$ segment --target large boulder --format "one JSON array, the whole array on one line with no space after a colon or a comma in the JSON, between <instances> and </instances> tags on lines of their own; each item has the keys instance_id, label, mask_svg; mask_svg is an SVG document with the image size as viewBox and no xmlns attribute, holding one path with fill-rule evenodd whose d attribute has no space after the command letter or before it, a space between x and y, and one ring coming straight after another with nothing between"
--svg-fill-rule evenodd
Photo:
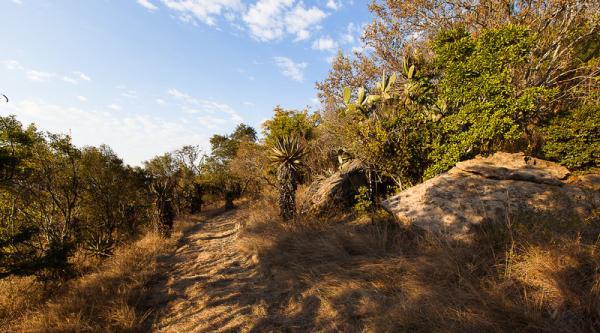
<instances>
[{"instance_id":1,"label":"large boulder","mask_svg":"<svg viewBox=\"0 0 600 333\"><path fill-rule=\"evenodd\" d=\"M348 163L338 171L326 178L313 182L307 190L301 205L301 212L316 214L322 214L333 213L341 209L352 207L355 201L355 197L360 187L368 185L367 171L363 164L357 160Z\"/></svg>"},{"instance_id":2,"label":"large boulder","mask_svg":"<svg viewBox=\"0 0 600 333\"><path fill-rule=\"evenodd\" d=\"M454 168L443 174L404 191L384 201L383 206L401 221L412 224L423 229L449 235L454 238L466 238L472 226L487 221L505 222L515 218L548 216L571 219L585 219L596 209L600 208L599 176L590 175L567 181L569 170L555 163L527 156L521 153L497 153L489 157L481 157L458 163Z\"/></svg>"}]
</instances>

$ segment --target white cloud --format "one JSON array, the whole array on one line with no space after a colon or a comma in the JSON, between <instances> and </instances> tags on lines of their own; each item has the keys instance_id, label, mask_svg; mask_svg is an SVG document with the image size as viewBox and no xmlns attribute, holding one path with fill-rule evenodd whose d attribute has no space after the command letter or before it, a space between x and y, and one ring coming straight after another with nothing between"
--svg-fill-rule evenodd
<instances>
[{"instance_id":1,"label":"white cloud","mask_svg":"<svg viewBox=\"0 0 600 333\"><path fill-rule=\"evenodd\" d=\"M180 13L180 19L187 22L194 22L197 20L212 27L216 25L216 18L221 15L226 15L243 10L244 6L240 0L162 0L163 4L169 8Z\"/></svg>"},{"instance_id":2,"label":"white cloud","mask_svg":"<svg viewBox=\"0 0 600 333\"><path fill-rule=\"evenodd\" d=\"M82 72L78 71L72 73L77 76L80 80L87 81L91 81L91 78L89 76Z\"/></svg>"},{"instance_id":3,"label":"white cloud","mask_svg":"<svg viewBox=\"0 0 600 333\"><path fill-rule=\"evenodd\" d=\"M301 82L303 81L304 71L308 64L304 62L300 63L296 63L289 58L285 57L273 57L274 60L281 73L282 74L296 81Z\"/></svg>"},{"instance_id":4,"label":"white cloud","mask_svg":"<svg viewBox=\"0 0 600 333\"><path fill-rule=\"evenodd\" d=\"M243 118L230 106L224 103L221 103L209 100L199 99L173 88L167 91L167 94L176 100L182 103L181 106L181 111L188 114L212 114L214 119L216 114L226 114L232 122L242 122ZM215 122L210 123L214 124Z\"/></svg>"},{"instance_id":5,"label":"white cloud","mask_svg":"<svg viewBox=\"0 0 600 333\"><path fill-rule=\"evenodd\" d=\"M157 104L162 105L166 105L167 103L162 99L159 98L155 100Z\"/></svg>"},{"instance_id":6,"label":"white cloud","mask_svg":"<svg viewBox=\"0 0 600 333\"><path fill-rule=\"evenodd\" d=\"M302 40L307 39L310 35L310 30L317 27L317 26L327 15L317 7L312 7L307 9L302 6L304 5L300 2L291 12L289 12L285 19L285 23L289 32L295 34L297 40Z\"/></svg>"},{"instance_id":7,"label":"white cloud","mask_svg":"<svg viewBox=\"0 0 600 333\"><path fill-rule=\"evenodd\" d=\"M137 92L133 90L127 90L121 93L122 98L123 97L130 100L130 101L135 100L139 99L138 98Z\"/></svg>"},{"instance_id":8,"label":"white cloud","mask_svg":"<svg viewBox=\"0 0 600 333\"><path fill-rule=\"evenodd\" d=\"M341 41L341 42L345 44L349 44L354 43L355 39L355 35L359 30L357 26L353 23L349 23L344 34L342 34Z\"/></svg>"},{"instance_id":9,"label":"white cloud","mask_svg":"<svg viewBox=\"0 0 600 333\"><path fill-rule=\"evenodd\" d=\"M55 75L57 74L52 73L34 70L28 70L27 73L27 78L32 81L37 82L42 82L47 81L57 76Z\"/></svg>"},{"instance_id":10,"label":"white cloud","mask_svg":"<svg viewBox=\"0 0 600 333\"><path fill-rule=\"evenodd\" d=\"M326 6L329 8L333 10L338 10L342 7L342 3L341 0L328 0Z\"/></svg>"},{"instance_id":11,"label":"white cloud","mask_svg":"<svg viewBox=\"0 0 600 333\"><path fill-rule=\"evenodd\" d=\"M2 62L6 69L11 70L24 70L24 67L20 65L20 64L18 61L14 60L6 60Z\"/></svg>"},{"instance_id":12,"label":"white cloud","mask_svg":"<svg viewBox=\"0 0 600 333\"><path fill-rule=\"evenodd\" d=\"M77 99L82 102L87 102L88 99L84 96L77 96Z\"/></svg>"},{"instance_id":13,"label":"white cloud","mask_svg":"<svg viewBox=\"0 0 600 333\"><path fill-rule=\"evenodd\" d=\"M334 41L334 40L327 36L328 37L322 37L314 41L312 45L312 48L316 50L334 52L338 47L338 43Z\"/></svg>"},{"instance_id":14,"label":"white cloud","mask_svg":"<svg viewBox=\"0 0 600 333\"><path fill-rule=\"evenodd\" d=\"M312 30L316 29L318 25L326 16L324 12L316 7L305 8L303 3L299 2L294 6L295 0L259 0L253 4L242 18L249 28L252 37L260 41L268 41L281 39L287 33L291 34L296 36L296 40L303 40L308 38Z\"/></svg>"},{"instance_id":15,"label":"white cloud","mask_svg":"<svg viewBox=\"0 0 600 333\"><path fill-rule=\"evenodd\" d=\"M12 0L13 3L20 5L22 4L22 1L20 0Z\"/></svg>"},{"instance_id":16,"label":"white cloud","mask_svg":"<svg viewBox=\"0 0 600 333\"><path fill-rule=\"evenodd\" d=\"M122 108L120 105L115 104L111 104L107 106L110 109L115 111L119 111L123 109Z\"/></svg>"},{"instance_id":17,"label":"white cloud","mask_svg":"<svg viewBox=\"0 0 600 333\"><path fill-rule=\"evenodd\" d=\"M158 7L153 4L148 0L137 0L137 3L149 10L153 11L158 9Z\"/></svg>"},{"instance_id":18,"label":"white cloud","mask_svg":"<svg viewBox=\"0 0 600 333\"><path fill-rule=\"evenodd\" d=\"M91 81L90 77L84 73L79 71L72 72L72 75L61 75L54 73L27 68L22 65L16 60L6 60L1 62L7 70L13 70L24 71L27 78L28 79L35 82L43 82L51 80L56 78L72 84L77 84L81 81Z\"/></svg>"},{"instance_id":19,"label":"white cloud","mask_svg":"<svg viewBox=\"0 0 600 333\"><path fill-rule=\"evenodd\" d=\"M71 133L74 142L77 146L108 144L128 163L138 165L143 161L151 158L156 155L178 148L186 144L199 144L208 147L208 133L198 130L198 126L206 123L215 124L221 122L193 118L172 120L148 115L119 112L108 110L98 111L50 104L43 101L24 100L19 102L8 104L0 107L3 113L18 114L20 122L27 123L34 122L40 130L56 133Z\"/></svg>"},{"instance_id":20,"label":"white cloud","mask_svg":"<svg viewBox=\"0 0 600 333\"><path fill-rule=\"evenodd\" d=\"M63 76L62 79L63 81L74 84L77 84L82 81L91 81L91 78L85 74L77 71L72 73L75 76Z\"/></svg>"},{"instance_id":21,"label":"white cloud","mask_svg":"<svg viewBox=\"0 0 600 333\"><path fill-rule=\"evenodd\" d=\"M78 83L76 79L68 76L64 76L63 79L63 81L74 84L77 84Z\"/></svg>"}]
</instances>

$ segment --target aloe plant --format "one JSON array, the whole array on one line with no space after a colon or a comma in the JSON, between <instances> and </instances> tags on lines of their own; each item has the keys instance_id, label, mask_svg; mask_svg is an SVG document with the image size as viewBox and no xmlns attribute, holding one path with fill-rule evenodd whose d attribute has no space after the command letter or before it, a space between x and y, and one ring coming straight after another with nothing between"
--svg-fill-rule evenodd
<instances>
[{"instance_id":1,"label":"aloe plant","mask_svg":"<svg viewBox=\"0 0 600 333\"><path fill-rule=\"evenodd\" d=\"M286 221L294 217L296 210L295 195L300 175L300 171L303 165L302 160L305 154L305 149L298 138L294 137L278 138L271 149L270 159L277 167L277 175L279 196L278 201L280 212L280 216Z\"/></svg>"},{"instance_id":2,"label":"aloe plant","mask_svg":"<svg viewBox=\"0 0 600 333\"><path fill-rule=\"evenodd\" d=\"M160 235L164 237L170 237L175 217L175 212L172 200L173 196L174 184L171 179L166 178L162 179L154 179L149 187L154 196L154 207L156 211L156 228Z\"/></svg>"}]
</instances>

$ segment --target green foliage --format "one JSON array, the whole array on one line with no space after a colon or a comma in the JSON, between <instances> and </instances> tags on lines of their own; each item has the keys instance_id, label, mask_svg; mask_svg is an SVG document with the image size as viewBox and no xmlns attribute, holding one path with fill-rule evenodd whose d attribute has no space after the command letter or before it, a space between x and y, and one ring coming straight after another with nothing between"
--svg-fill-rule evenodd
<instances>
[{"instance_id":1,"label":"green foliage","mask_svg":"<svg viewBox=\"0 0 600 333\"><path fill-rule=\"evenodd\" d=\"M431 134L431 120L429 114L429 78L419 75L414 65L409 65L406 60L406 73L402 91L395 90L396 74L389 77L383 76L377 87L376 95L369 95L365 97L364 88L359 91L357 103L364 99L362 104L351 103L347 105L347 110L341 110L337 125L332 126L337 133L343 137L343 146L341 150L346 157L350 156L359 160L378 175L393 179L399 187L406 187L419 181L426 165L428 145ZM404 89L410 89L409 93Z\"/></svg>"},{"instance_id":2,"label":"green foliage","mask_svg":"<svg viewBox=\"0 0 600 333\"><path fill-rule=\"evenodd\" d=\"M367 213L372 209L374 205L371 194L368 187L364 186L360 186L358 190L358 194L354 196L356 201L354 208L358 213Z\"/></svg>"},{"instance_id":3,"label":"green foliage","mask_svg":"<svg viewBox=\"0 0 600 333\"><path fill-rule=\"evenodd\" d=\"M549 122L549 124L542 128L545 141L543 148L543 152L547 158L557 161L571 169L582 169L600 166L600 104L598 99L592 99L591 101L556 117Z\"/></svg>"},{"instance_id":4,"label":"green foliage","mask_svg":"<svg viewBox=\"0 0 600 333\"><path fill-rule=\"evenodd\" d=\"M38 133L32 125L26 129L13 117L2 117L0 131L3 179L0 188L0 274L23 274L54 275L67 273L69 258L77 248L99 256L109 255L116 244L131 239L148 219L147 196L144 172L126 166L108 147L88 147L81 149L74 146L68 136Z\"/></svg>"},{"instance_id":5,"label":"green foliage","mask_svg":"<svg viewBox=\"0 0 600 333\"><path fill-rule=\"evenodd\" d=\"M302 159L305 153L304 148L300 142L296 137L285 137L277 140L271 150L270 158L272 162L278 166L285 165L294 170L298 171L302 164Z\"/></svg>"},{"instance_id":6,"label":"green foliage","mask_svg":"<svg viewBox=\"0 0 600 333\"><path fill-rule=\"evenodd\" d=\"M289 137L297 137L306 140L312 139L314 133L313 132L319 121L318 115L309 115L307 110L301 111L287 110L277 107L274 111L274 115L272 119L266 121L263 125L263 131L265 138L266 145L274 145L278 139Z\"/></svg>"},{"instance_id":7,"label":"green foliage","mask_svg":"<svg viewBox=\"0 0 600 333\"><path fill-rule=\"evenodd\" d=\"M435 62L442 75L438 87L439 99L447 102L447 108L438 125L438 135L433 144L432 164L426 172L426 176L430 177L447 169L462 159L473 157L478 154L487 154L500 149L522 137L530 121L537 116L545 102L555 94L554 90L541 87L529 87L519 91L513 81L514 72L519 65L527 60L532 48L533 38L525 27L509 25L497 29L483 31L479 37L472 37L463 27L441 32L433 43L436 55Z\"/></svg>"},{"instance_id":8,"label":"green foliage","mask_svg":"<svg viewBox=\"0 0 600 333\"><path fill-rule=\"evenodd\" d=\"M257 139L256 132L253 128L243 124L238 125L233 133L229 135L215 135L210 139L211 145L211 154L205 158L201 166L201 181L204 187L214 196L225 198L225 207L228 209L233 208L233 200L241 196L246 188L246 183L232 171L232 165L237 155L240 148L245 145L255 143Z\"/></svg>"}]
</instances>

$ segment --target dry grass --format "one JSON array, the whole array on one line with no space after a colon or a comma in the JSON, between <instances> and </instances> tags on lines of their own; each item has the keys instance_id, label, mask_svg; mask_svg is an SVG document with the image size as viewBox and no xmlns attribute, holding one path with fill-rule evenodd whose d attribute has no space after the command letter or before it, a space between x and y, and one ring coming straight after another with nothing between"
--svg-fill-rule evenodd
<instances>
[{"instance_id":1,"label":"dry grass","mask_svg":"<svg viewBox=\"0 0 600 333\"><path fill-rule=\"evenodd\" d=\"M31 277L19 278L14 277L0 280L0 331L7 332L111 332L133 332L144 331L148 324L146 320L153 310L147 308L144 303L147 298L148 284L160 272L157 263L158 258L172 251L176 242L192 223L190 219L181 219L176 225L174 236L169 240L164 240L152 232L132 244L120 247L113 256L94 268L100 262L83 258L77 259L77 268L82 276L63 283L54 282L44 285Z\"/></svg>"},{"instance_id":2,"label":"dry grass","mask_svg":"<svg viewBox=\"0 0 600 333\"><path fill-rule=\"evenodd\" d=\"M475 239L469 243L437 239L433 236L402 228L384 217L377 218L375 222L365 218L334 221L321 221L305 217L287 225L279 223L270 200L256 204L239 240L240 251L255 253L264 279L264 286L255 286L278 291L278 299L265 299L264 314L254 324L253 331L298 331L391 332L395 331L424 332L581 332L600 331L600 257L598 253L598 222L558 224L554 221L542 222L516 218L506 225L489 225L477 231Z\"/></svg>"}]
</instances>

